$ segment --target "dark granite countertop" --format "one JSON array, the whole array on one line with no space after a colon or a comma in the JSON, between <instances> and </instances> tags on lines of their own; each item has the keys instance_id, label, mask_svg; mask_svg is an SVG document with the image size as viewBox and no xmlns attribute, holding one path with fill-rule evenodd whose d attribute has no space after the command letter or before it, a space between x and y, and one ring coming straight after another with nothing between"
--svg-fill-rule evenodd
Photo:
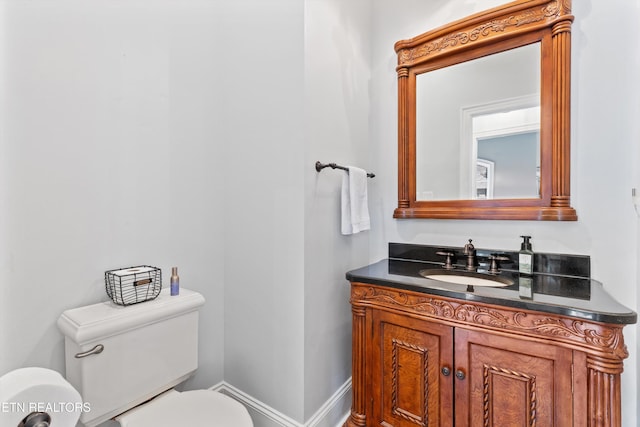
<instances>
[{"instance_id":1,"label":"dark granite countertop","mask_svg":"<svg viewBox=\"0 0 640 427\"><path fill-rule=\"evenodd\" d=\"M346 278L350 281L383 286L466 300L550 313L594 321L615 324L632 324L637 322L637 314L617 301L608 294L601 283L589 278L557 275L538 273L533 275L532 293L526 297L520 296L520 285L518 272L504 271L499 275L513 281L513 285L502 287L483 287L475 286L472 291L465 285L453 284L422 277L418 271L425 269L441 268L441 264L413 260L385 259L378 262L346 273Z\"/></svg>"}]
</instances>

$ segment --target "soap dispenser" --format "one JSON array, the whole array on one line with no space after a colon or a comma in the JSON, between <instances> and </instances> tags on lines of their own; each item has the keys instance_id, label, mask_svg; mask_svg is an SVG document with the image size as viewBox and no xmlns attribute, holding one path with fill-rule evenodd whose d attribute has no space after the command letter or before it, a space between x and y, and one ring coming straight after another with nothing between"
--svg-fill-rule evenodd
<instances>
[{"instance_id":1,"label":"soap dispenser","mask_svg":"<svg viewBox=\"0 0 640 427\"><path fill-rule=\"evenodd\" d=\"M521 249L519 252L519 296L524 299L533 299L533 267L534 255L530 241L531 236L520 236L524 239L521 245Z\"/></svg>"},{"instance_id":2,"label":"soap dispenser","mask_svg":"<svg viewBox=\"0 0 640 427\"><path fill-rule=\"evenodd\" d=\"M526 275L533 275L533 271L534 255L530 241L531 236L521 236L523 239L519 253L519 273Z\"/></svg>"}]
</instances>

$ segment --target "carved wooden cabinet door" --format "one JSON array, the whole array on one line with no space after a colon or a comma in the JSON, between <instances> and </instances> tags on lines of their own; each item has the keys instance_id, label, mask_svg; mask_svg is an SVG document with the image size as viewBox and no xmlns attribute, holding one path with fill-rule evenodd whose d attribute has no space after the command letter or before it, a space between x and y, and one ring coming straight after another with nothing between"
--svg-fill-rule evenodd
<instances>
[{"instance_id":1,"label":"carved wooden cabinet door","mask_svg":"<svg viewBox=\"0 0 640 427\"><path fill-rule=\"evenodd\" d=\"M368 370L371 383L369 412L372 416L367 422L367 426L404 427L453 427L453 327L378 310L372 310L373 327L370 345L371 363Z\"/></svg>"},{"instance_id":2,"label":"carved wooden cabinet door","mask_svg":"<svg viewBox=\"0 0 640 427\"><path fill-rule=\"evenodd\" d=\"M573 426L572 363L572 350L542 343L538 341L517 339L494 334L455 328L455 348L456 371L455 388L456 426L482 426L509 427L548 426L566 427Z\"/></svg>"}]
</instances>

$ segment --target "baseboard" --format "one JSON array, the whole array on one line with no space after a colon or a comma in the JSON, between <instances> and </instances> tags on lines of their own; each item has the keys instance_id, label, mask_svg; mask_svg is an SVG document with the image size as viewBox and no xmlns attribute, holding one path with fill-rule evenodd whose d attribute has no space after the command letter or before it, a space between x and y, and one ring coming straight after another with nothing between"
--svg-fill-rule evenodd
<instances>
[{"instance_id":1,"label":"baseboard","mask_svg":"<svg viewBox=\"0 0 640 427\"><path fill-rule=\"evenodd\" d=\"M346 412L347 414L351 407L351 391L352 381L350 377L318 410L310 419L305 422L304 427L337 427L342 425L342 423L337 424L335 420L343 420Z\"/></svg>"},{"instance_id":2,"label":"baseboard","mask_svg":"<svg viewBox=\"0 0 640 427\"><path fill-rule=\"evenodd\" d=\"M212 390L221 392L230 396L244 404L252 412L257 415L266 419L268 423L280 427L340 427L348 416L348 412L351 405L351 377L321 406L316 413L303 424L302 424L258 400L229 384L223 381L210 388ZM257 425L263 424L261 423L254 423Z\"/></svg>"}]
</instances>

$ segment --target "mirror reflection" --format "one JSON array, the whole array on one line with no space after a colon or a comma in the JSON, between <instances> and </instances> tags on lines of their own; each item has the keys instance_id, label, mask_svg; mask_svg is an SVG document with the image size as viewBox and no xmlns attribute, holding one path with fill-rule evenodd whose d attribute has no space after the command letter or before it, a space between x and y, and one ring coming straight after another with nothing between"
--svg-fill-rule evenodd
<instances>
[{"instance_id":1,"label":"mirror reflection","mask_svg":"<svg viewBox=\"0 0 640 427\"><path fill-rule=\"evenodd\" d=\"M540 106L541 60L540 42L528 45L434 70L417 71L416 79L416 200L466 200L540 198Z\"/></svg>"}]
</instances>

